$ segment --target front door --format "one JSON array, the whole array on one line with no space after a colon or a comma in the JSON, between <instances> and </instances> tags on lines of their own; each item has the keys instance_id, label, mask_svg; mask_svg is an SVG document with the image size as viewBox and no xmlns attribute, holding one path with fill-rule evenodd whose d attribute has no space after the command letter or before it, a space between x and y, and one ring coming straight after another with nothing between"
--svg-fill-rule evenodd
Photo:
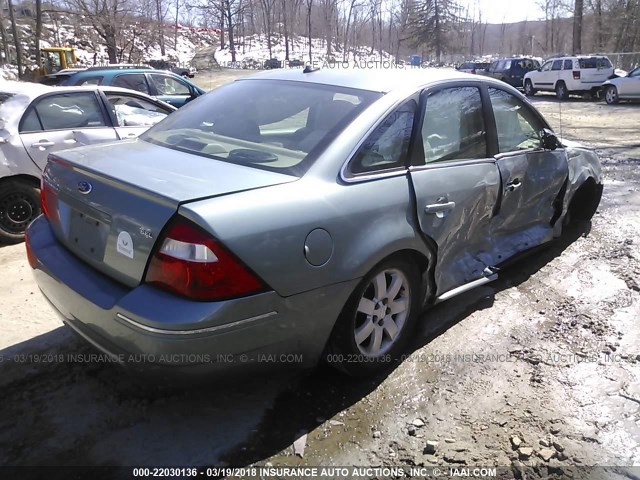
<instances>
[{"instance_id":1,"label":"front door","mask_svg":"<svg viewBox=\"0 0 640 480\"><path fill-rule=\"evenodd\" d=\"M545 90L551 90L555 88L555 80L553 77L556 72L552 72L551 69L553 65L553 61L550 60L544 63L537 74L532 75L531 78L535 89Z\"/></svg>"},{"instance_id":2,"label":"front door","mask_svg":"<svg viewBox=\"0 0 640 480\"><path fill-rule=\"evenodd\" d=\"M489 88L489 95L495 120L499 152L495 159L500 173L502 187L501 198L497 213L493 220L492 231L494 250L499 263L517 253L551 240L553 232L553 223L558 217L563 187L568 177L568 165L565 151L562 147L552 151L541 149L541 130L546 127L540 116L524 102L509 92L495 88Z\"/></svg>"}]
</instances>

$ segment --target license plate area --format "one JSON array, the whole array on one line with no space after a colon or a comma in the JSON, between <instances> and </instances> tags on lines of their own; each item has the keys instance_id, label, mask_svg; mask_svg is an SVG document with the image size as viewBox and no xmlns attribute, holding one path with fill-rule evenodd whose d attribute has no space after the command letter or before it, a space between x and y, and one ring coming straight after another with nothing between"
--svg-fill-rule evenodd
<instances>
[{"instance_id":1,"label":"license plate area","mask_svg":"<svg viewBox=\"0 0 640 480\"><path fill-rule=\"evenodd\" d=\"M102 261L104 257L105 248L110 228L108 224L100 219L96 218L99 215L93 215L70 208L69 222L68 241L73 248L93 259Z\"/></svg>"}]
</instances>

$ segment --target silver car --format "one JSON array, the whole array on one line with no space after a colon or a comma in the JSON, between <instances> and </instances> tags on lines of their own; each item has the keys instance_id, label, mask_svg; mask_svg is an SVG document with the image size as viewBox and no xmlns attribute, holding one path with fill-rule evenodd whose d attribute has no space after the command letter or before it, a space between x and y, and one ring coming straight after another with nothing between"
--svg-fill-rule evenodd
<instances>
[{"instance_id":1,"label":"silver car","mask_svg":"<svg viewBox=\"0 0 640 480\"><path fill-rule=\"evenodd\" d=\"M607 81L603 84L604 95L605 101L609 104L616 104L621 100L640 100L640 67L638 67L629 72L626 76L614 78Z\"/></svg>"},{"instance_id":2,"label":"silver car","mask_svg":"<svg viewBox=\"0 0 640 480\"><path fill-rule=\"evenodd\" d=\"M134 140L101 147L85 147L50 156L43 178L43 213L27 230L28 257L39 286L67 325L112 359L144 368L170 366L206 370L253 366L313 366L321 357L349 374L362 375L384 369L399 359L423 308L495 279L502 263L560 235L569 217L589 219L599 203L602 187L600 162L592 150L560 143L536 109L514 88L497 80L447 70L395 71L303 70L272 71L235 82L198 98Z\"/></svg>"},{"instance_id":3,"label":"silver car","mask_svg":"<svg viewBox=\"0 0 640 480\"><path fill-rule=\"evenodd\" d=\"M39 186L41 173L46 164L48 154L63 149L135 137L176 109L149 96L120 88L73 87L57 88L30 83L5 82L0 85L0 242L14 243L22 240L26 226L40 213Z\"/></svg>"}]
</instances>

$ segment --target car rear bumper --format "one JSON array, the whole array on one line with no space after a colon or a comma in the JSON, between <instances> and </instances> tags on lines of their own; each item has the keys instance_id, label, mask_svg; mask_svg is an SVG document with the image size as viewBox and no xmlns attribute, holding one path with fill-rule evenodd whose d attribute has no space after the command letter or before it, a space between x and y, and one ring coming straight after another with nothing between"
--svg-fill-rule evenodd
<instances>
[{"instance_id":1,"label":"car rear bumper","mask_svg":"<svg viewBox=\"0 0 640 480\"><path fill-rule=\"evenodd\" d=\"M77 258L57 241L45 216L40 216L28 228L27 240L36 281L45 296L67 325L101 352L105 359L139 370L188 368L200 372L209 372L241 368L269 367L274 368L309 367L317 364L336 319L358 280L325 287L285 298L272 291L248 297L219 302L194 302L143 284L131 289L120 284L98 272Z\"/></svg>"}]
</instances>

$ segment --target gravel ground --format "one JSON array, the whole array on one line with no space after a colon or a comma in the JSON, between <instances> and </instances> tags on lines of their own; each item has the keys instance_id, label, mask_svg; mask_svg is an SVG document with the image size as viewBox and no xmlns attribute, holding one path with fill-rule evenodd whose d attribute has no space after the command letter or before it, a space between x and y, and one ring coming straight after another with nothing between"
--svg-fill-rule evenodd
<instances>
[{"instance_id":1,"label":"gravel ground","mask_svg":"<svg viewBox=\"0 0 640 480\"><path fill-rule=\"evenodd\" d=\"M533 100L559 133L597 148L602 156L605 179L604 199L591 225L577 228L540 252L501 272L499 280L428 310L405 361L392 372L379 378L364 380L346 378L323 366L306 376L279 375L231 380L203 380L196 385L160 386L125 374L112 364L84 361L92 351L63 327L33 282L22 245L0 247L0 320L4 330L0 340L0 390L4 394L0 417L0 465L176 465L207 464L299 466L310 465L440 466L447 469L482 465L505 467L504 478L585 478L596 473L572 470L583 465L610 465L598 478L639 478L624 467L640 464L640 173L640 138L637 133L640 105L611 106L576 99L560 104L551 96L540 96ZM195 81L206 87L218 85L247 72L225 71L200 74Z\"/></svg>"}]
</instances>

